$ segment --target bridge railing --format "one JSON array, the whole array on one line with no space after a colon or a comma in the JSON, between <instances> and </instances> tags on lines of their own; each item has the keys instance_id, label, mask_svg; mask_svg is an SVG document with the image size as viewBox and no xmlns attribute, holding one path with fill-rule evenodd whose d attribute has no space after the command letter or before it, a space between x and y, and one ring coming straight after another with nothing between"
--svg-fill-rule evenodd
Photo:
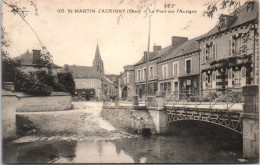
<instances>
[{"instance_id":1,"label":"bridge railing","mask_svg":"<svg viewBox=\"0 0 260 165\"><path fill-rule=\"evenodd\" d=\"M242 88L228 88L224 89L215 89L193 90L186 90L170 92L165 92L165 104L166 106L177 107L181 107L200 108L219 109L223 109L228 110L232 109L241 110L244 102L244 99L242 93Z\"/></svg>"}]
</instances>

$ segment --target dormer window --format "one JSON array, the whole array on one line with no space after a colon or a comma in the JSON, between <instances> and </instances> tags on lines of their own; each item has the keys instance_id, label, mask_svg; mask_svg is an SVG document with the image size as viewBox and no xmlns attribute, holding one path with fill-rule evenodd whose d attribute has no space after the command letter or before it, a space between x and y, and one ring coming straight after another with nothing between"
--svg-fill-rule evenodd
<instances>
[{"instance_id":1,"label":"dormer window","mask_svg":"<svg viewBox=\"0 0 260 165\"><path fill-rule=\"evenodd\" d=\"M227 15L221 14L219 18L219 30L223 30L227 28L235 21L236 17L235 15Z\"/></svg>"}]
</instances>

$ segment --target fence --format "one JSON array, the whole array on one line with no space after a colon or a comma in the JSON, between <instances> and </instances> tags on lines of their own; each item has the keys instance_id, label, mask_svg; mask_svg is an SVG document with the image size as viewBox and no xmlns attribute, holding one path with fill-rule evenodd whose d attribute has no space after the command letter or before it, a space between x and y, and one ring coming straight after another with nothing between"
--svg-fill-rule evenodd
<instances>
[{"instance_id":1,"label":"fence","mask_svg":"<svg viewBox=\"0 0 260 165\"><path fill-rule=\"evenodd\" d=\"M242 95L242 88L228 88L224 89L215 89L193 90L187 90L171 92L165 92L165 105L168 106L175 107L179 107L181 106L185 108L187 106L195 108L199 108L220 109L224 109L228 110L232 109L241 110L244 102L244 99Z\"/></svg>"}]
</instances>

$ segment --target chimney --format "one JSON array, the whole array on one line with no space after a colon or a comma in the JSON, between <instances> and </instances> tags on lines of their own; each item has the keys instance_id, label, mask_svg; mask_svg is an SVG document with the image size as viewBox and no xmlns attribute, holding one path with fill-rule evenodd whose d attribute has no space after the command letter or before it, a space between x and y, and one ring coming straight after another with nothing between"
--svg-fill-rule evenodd
<instances>
[{"instance_id":1,"label":"chimney","mask_svg":"<svg viewBox=\"0 0 260 165\"><path fill-rule=\"evenodd\" d=\"M189 40L188 39L187 37L182 37L172 36L172 46L175 47L176 47Z\"/></svg>"},{"instance_id":2,"label":"chimney","mask_svg":"<svg viewBox=\"0 0 260 165\"><path fill-rule=\"evenodd\" d=\"M41 58L41 50L32 50L33 52L33 64L36 64L40 62Z\"/></svg>"},{"instance_id":3,"label":"chimney","mask_svg":"<svg viewBox=\"0 0 260 165\"><path fill-rule=\"evenodd\" d=\"M161 46L157 45L154 44L153 48L153 52L155 52L159 50L161 50Z\"/></svg>"},{"instance_id":4,"label":"chimney","mask_svg":"<svg viewBox=\"0 0 260 165\"><path fill-rule=\"evenodd\" d=\"M65 64L64 66L65 72L69 72L69 65Z\"/></svg>"}]
</instances>

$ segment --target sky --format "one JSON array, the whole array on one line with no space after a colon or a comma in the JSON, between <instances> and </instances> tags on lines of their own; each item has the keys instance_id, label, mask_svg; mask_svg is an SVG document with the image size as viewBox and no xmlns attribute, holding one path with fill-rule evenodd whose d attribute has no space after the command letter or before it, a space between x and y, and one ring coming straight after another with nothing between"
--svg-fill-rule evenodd
<instances>
[{"instance_id":1,"label":"sky","mask_svg":"<svg viewBox=\"0 0 260 165\"><path fill-rule=\"evenodd\" d=\"M67 64L72 65L91 66L95 53L97 43L98 43L106 74L118 74L123 71L123 66L128 65L132 65L142 58L143 52L147 50L149 19L145 17L144 12L137 14L122 13L119 24L117 21L120 14L116 13L98 13L99 9L135 9L138 4L146 0L133 1L135 0L38 0L3 0L9 3L15 3L20 7L25 7L24 9L28 14L25 18L34 30L52 55L54 63L60 66ZM172 8L168 8L167 11L175 11L175 13L155 13L151 16L150 47L151 51L154 44L163 46L162 48L170 45L172 36L188 37L190 39L194 38L207 32L216 25L220 12L216 13L213 18L203 17L202 14L206 7L207 0L163 0L156 2L151 9L155 9L164 10L164 4L170 4ZM2 24L5 29L7 34L6 38L10 41L7 50L11 57L15 57L33 49L41 49L41 46L35 35L28 25L17 15L13 14L8 6L2 2ZM75 11L75 9L95 9L96 13L68 13L68 9ZM193 11L193 14L183 13L177 13L177 9L185 11ZM59 13L60 9L64 9L64 13ZM37 7L38 15L34 14ZM32 2L36 5L36 9L32 4ZM148 0L148 3L154 1Z\"/></svg>"}]
</instances>

